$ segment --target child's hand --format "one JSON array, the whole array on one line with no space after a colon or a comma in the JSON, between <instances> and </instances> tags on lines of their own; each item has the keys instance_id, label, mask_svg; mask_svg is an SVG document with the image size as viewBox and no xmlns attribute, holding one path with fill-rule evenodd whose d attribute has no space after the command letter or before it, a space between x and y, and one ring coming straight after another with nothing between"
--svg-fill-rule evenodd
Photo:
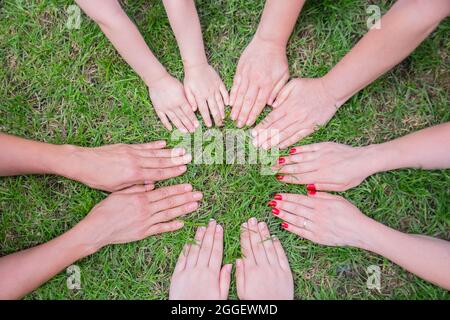
<instances>
[{"instance_id":1,"label":"child's hand","mask_svg":"<svg viewBox=\"0 0 450 320\"><path fill-rule=\"evenodd\" d=\"M268 149L273 147L277 147L283 149L297 142L310 134L316 130L317 126L326 124L333 116L337 110L337 104L325 88L321 78L312 79L304 78L298 78L290 81L281 91L273 105L275 109L260 123L255 128L252 132L253 140L253 144Z\"/></svg>"},{"instance_id":2,"label":"child's hand","mask_svg":"<svg viewBox=\"0 0 450 320\"><path fill-rule=\"evenodd\" d=\"M158 116L164 125L168 130L172 130L171 122L181 131L185 133L189 132L193 133L199 125L194 113L185 96L183 85L175 78L168 74L163 77L149 84L149 92L151 100Z\"/></svg>"},{"instance_id":3,"label":"child's hand","mask_svg":"<svg viewBox=\"0 0 450 320\"><path fill-rule=\"evenodd\" d=\"M230 103L232 106L231 118L237 121L237 126L240 128L245 125L250 126L254 124L257 118L267 104L272 105L278 93L289 78L289 71L285 48L274 44L270 42L264 41L255 36L240 57L233 83L230 96Z\"/></svg>"},{"instance_id":4,"label":"child's hand","mask_svg":"<svg viewBox=\"0 0 450 320\"><path fill-rule=\"evenodd\" d=\"M210 112L217 126L221 126L225 117L225 105L227 105L229 99L227 90L221 79L215 70L209 64L202 64L197 66L185 67L185 72L184 85L186 96L193 110L195 111L199 109L202 116L207 127L212 127Z\"/></svg>"},{"instance_id":5,"label":"child's hand","mask_svg":"<svg viewBox=\"0 0 450 320\"><path fill-rule=\"evenodd\" d=\"M174 300L227 300L230 283L232 265L229 264L222 267L223 249L223 228L214 221L210 221L207 228L203 227L199 227L195 237L196 243L185 245L183 251L180 255L171 280L169 299Z\"/></svg>"},{"instance_id":6,"label":"child's hand","mask_svg":"<svg viewBox=\"0 0 450 320\"><path fill-rule=\"evenodd\" d=\"M358 185L370 175L376 172L376 166L379 159L371 146L357 148L341 144L330 142L319 143L291 148L289 156L278 158L278 164L272 168L278 172L277 179L282 182L297 184L314 184L316 190L339 191L345 191Z\"/></svg>"},{"instance_id":7,"label":"child's hand","mask_svg":"<svg viewBox=\"0 0 450 320\"><path fill-rule=\"evenodd\" d=\"M242 224L241 241L241 251L244 258L236 260L236 283L238 296L242 300L293 300L293 279L288 260L279 240L271 237L266 223L262 222L257 222L256 218L252 218L247 223Z\"/></svg>"}]
</instances>

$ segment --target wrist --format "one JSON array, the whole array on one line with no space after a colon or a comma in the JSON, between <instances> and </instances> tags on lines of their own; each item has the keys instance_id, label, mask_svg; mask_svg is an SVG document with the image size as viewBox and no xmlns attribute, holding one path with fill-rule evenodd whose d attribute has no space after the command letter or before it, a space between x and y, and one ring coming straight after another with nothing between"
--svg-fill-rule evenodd
<instances>
[{"instance_id":1,"label":"wrist","mask_svg":"<svg viewBox=\"0 0 450 320\"><path fill-rule=\"evenodd\" d=\"M341 82L334 79L333 70L332 70L322 77L321 78L322 84L324 88L328 94L335 102L336 109L337 108L341 107L346 101L350 99L353 95L352 93L345 92L344 87Z\"/></svg>"},{"instance_id":2,"label":"wrist","mask_svg":"<svg viewBox=\"0 0 450 320\"><path fill-rule=\"evenodd\" d=\"M182 62L183 62L184 69L185 71L189 69L200 67L207 65L209 65L209 63L205 54L203 53L204 54L199 54L196 58L192 58L188 59L183 58Z\"/></svg>"},{"instance_id":3,"label":"wrist","mask_svg":"<svg viewBox=\"0 0 450 320\"><path fill-rule=\"evenodd\" d=\"M252 40L253 41L263 43L266 45L274 47L284 51L286 51L286 50L288 39L285 39L281 38L278 34L274 35L270 33L272 32L267 32L263 29L259 27L256 32Z\"/></svg>"},{"instance_id":4,"label":"wrist","mask_svg":"<svg viewBox=\"0 0 450 320\"><path fill-rule=\"evenodd\" d=\"M163 79L170 75L165 68L161 65L160 67L155 70L151 70L151 71L143 75L142 79L148 88L153 86L162 79Z\"/></svg>"},{"instance_id":5,"label":"wrist","mask_svg":"<svg viewBox=\"0 0 450 320\"><path fill-rule=\"evenodd\" d=\"M76 174L72 172L74 170L74 166L73 155L81 149L83 148L72 145L65 144L67 145L54 145L54 151L48 154L48 159L44 160L49 166L49 173L69 178L73 178Z\"/></svg>"},{"instance_id":6,"label":"wrist","mask_svg":"<svg viewBox=\"0 0 450 320\"><path fill-rule=\"evenodd\" d=\"M369 164L370 164L370 169L372 170L372 174L392 170L397 168L396 163L397 159L399 159L401 155L396 155L397 151L389 147L389 143L382 143L380 144L374 144L364 147L367 151L368 156L372 159Z\"/></svg>"},{"instance_id":7,"label":"wrist","mask_svg":"<svg viewBox=\"0 0 450 320\"><path fill-rule=\"evenodd\" d=\"M92 238L90 234L91 233L82 220L81 222L80 222L71 229L65 233L62 237L64 237L70 245L70 248L66 248L71 251L73 255L73 260L78 260L93 254L102 248L94 242L89 240Z\"/></svg>"}]
</instances>

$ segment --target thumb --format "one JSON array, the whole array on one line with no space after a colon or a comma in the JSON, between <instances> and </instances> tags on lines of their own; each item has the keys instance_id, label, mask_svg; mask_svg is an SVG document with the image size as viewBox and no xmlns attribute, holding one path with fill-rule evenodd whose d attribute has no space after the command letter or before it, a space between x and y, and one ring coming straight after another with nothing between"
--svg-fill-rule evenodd
<instances>
[{"instance_id":1,"label":"thumb","mask_svg":"<svg viewBox=\"0 0 450 320\"><path fill-rule=\"evenodd\" d=\"M219 287L220 285L220 296L222 300L227 300L229 291L231 276L232 264L228 264L223 266L220 272Z\"/></svg>"}]
</instances>

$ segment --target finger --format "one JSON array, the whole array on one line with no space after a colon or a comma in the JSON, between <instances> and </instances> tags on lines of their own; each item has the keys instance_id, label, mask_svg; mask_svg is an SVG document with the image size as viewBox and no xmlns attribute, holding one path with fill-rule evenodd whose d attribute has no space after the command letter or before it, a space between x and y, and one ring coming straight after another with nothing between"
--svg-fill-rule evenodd
<instances>
[{"instance_id":1,"label":"finger","mask_svg":"<svg viewBox=\"0 0 450 320\"><path fill-rule=\"evenodd\" d=\"M197 264L198 265L207 267L209 264L210 259L215 237L216 229L216 222L212 219L208 224L202 243L199 254Z\"/></svg>"},{"instance_id":2,"label":"finger","mask_svg":"<svg viewBox=\"0 0 450 320\"><path fill-rule=\"evenodd\" d=\"M195 243L190 245L189 255L188 255L186 263L186 267L192 267L196 266L198 259L199 252L202 244L203 238L206 230L207 229L203 226L198 227L198 228L194 239Z\"/></svg>"},{"instance_id":3,"label":"finger","mask_svg":"<svg viewBox=\"0 0 450 320\"><path fill-rule=\"evenodd\" d=\"M281 119L285 116L285 112L281 109L271 111L255 128L254 128L251 133L254 138L257 138L257 136L263 134L263 132L270 128L272 124L276 123L277 121Z\"/></svg>"},{"instance_id":4,"label":"finger","mask_svg":"<svg viewBox=\"0 0 450 320\"><path fill-rule=\"evenodd\" d=\"M315 242L313 239L314 239L314 234L312 231L292 225L288 223L285 223L283 226L284 229L301 237L309 240Z\"/></svg>"},{"instance_id":5,"label":"finger","mask_svg":"<svg viewBox=\"0 0 450 320\"><path fill-rule=\"evenodd\" d=\"M245 296L245 275L244 264L242 260L243 259L237 259L236 262L236 285L238 297L241 299Z\"/></svg>"},{"instance_id":6,"label":"finger","mask_svg":"<svg viewBox=\"0 0 450 320\"><path fill-rule=\"evenodd\" d=\"M158 201L162 199L192 191L192 185L188 184L178 184L180 185L176 185L164 187L159 188L153 191L147 192L145 195L147 199L149 202L153 202Z\"/></svg>"},{"instance_id":7,"label":"finger","mask_svg":"<svg viewBox=\"0 0 450 320\"><path fill-rule=\"evenodd\" d=\"M246 123L247 126L250 126L254 124L257 118L262 111L266 105L267 97L268 93L266 89L260 89L254 105L252 109L251 110Z\"/></svg>"},{"instance_id":8,"label":"finger","mask_svg":"<svg viewBox=\"0 0 450 320\"><path fill-rule=\"evenodd\" d=\"M208 106L205 99L203 99L197 98L199 109L201 115L207 127L211 127L212 126L212 122L210 116L208 108Z\"/></svg>"},{"instance_id":9,"label":"finger","mask_svg":"<svg viewBox=\"0 0 450 320\"><path fill-rule=\"evenodd\" d=\"M317 198L331 200L337 200L342 199L342 197L324 192L316 192L314 196L314 198ZM316 188L317 188L317 183L316 186L315 184Z\"/></svg>"},{"instance_id":10,"label":"finger","mask_svg":"<svg viewBox=\"0 0 450 320\"><path fill-rule=\"evenodd\" d=\"M207 101L209 108L211 114L213 118L216 125L218 126L222 126L222 121L219 108L216 102L215 97L211 96L213 97L209 97Z\"/></svg>"},{"instance_id":11,"label":"finger","mask_svg":"<svg viewBox=\"0 0 450 320\"><path fill-rule=\"evenodd\" d=\"M278 171L279 174L300 174L315 171L321 166L317 162L311 161L312 162L298 163L282 166Z\"/></svg>"},{"instance_id":12,"label":"finger","mask_svg":"<svg viewBox=\"0 0 450 320\"><path fill-rule=\"evenodd\" d=\"M186 264L187 258L187 256L189 252L189 244L185 244L179 256L174 270L174 274L184 270Z\"/></svg>"},{"instance_id":13,"label":"finger","mask_svg":"<svg viewBox=\"0 0 450 320\"><path fill-rule=\"evenodd\" d=\"M279 134L266 141L266 145L262 145L267 149L277 146L281 145L285 141L303 130L302 123L298 122L294 119L288 117L284 117L284 118L276 123L270 128L279 130Z\"/></svg>"},{"instance_id":14,"label":"finger","mask_svg":"<svg viewBox=\"0 0 450 320\"><path fill-rule=\"evenodd\" d=\"M162 140L158 140L160 141L155 141L146 143L138 144L131 144L130 146L135 149L145 149L143 150L152 149L160 149L165 147L166 145L166 141Z\"/></svg>"},{"instance_id":15,"label":"finger","mask_svg":"<svg viewBox=\"0 0 450 320\"><path fill-rule=\"evenodd\" d=\"M194 127L193 131L200 126L200 125L196 117L194 112L190 107L190 106L186 104L187 105L182 106L181 110L182 110L185 116L189 119L190 123L192 123Z\"/></svg>"},{"instance_id":16,"label":"finger","mask_svg":"<svg viewBox=\"0 0 450 320\"><path fill-rule=\"evenodd\" d=\"M164 180L182 175L187 169L188 168L184 165L181 166L161 169L142 169L145 180L154 181L159 181Z\"/></svg>"},{"instance_id":17,"label":"finger","mask_svg":"<svg viewBox=\"0 0 450 320\"><path fill-rule=\"evenodd\" d=\"M282 89L285 85L289 78L289 72L287 71L277 83L271 92L267 104L273 106L275 100Z\"/></svg>"},{"instance_id":18,"label":"finger","mask_svg":"<svg viewBox=\"0 0 450 320\"><path fill-rule=\"evenodd\" d=\"M250 239L250 233L248 225L248 223L244 223L242 226L240 241L241 247L241 251L243 255L243 262L244 260L247 265L252 265L256 263L255 260L252 249Z\"/></svg>"},{"instance_id":19,"label":"finger","mask_svg":"<svg viewBox=\"0 0 450 320\"><path fill-rule=\"evenodd\" d=\"M154 184L152 183L148 183L150 184L141 185L137 185L126 188L116 192L114 193L118 194L129 194L146 192L150 191L154 189Z\"/></svg>"},{"instance_id":20,"label":"finger","mask_svg":"<svg viewBox=\"0 0 450 320\"><path fill-rule=\"evenodd\" d=\"M188 129L189 132L193 133L195 130L195 126L193 122L186 116L185 112L191 112L189 113L193 114L191 107L187 106L187 105L183 107L179 107L179 108L175 110L175 113L182 123L184 127Z\"/></svg>"},{"instance_id":21,"label":"finger","mask_svg":"<svg viewBox=\"0 0 450 320\"><path fill-rule=\"evenodd\" d=\"M287 83L280 91L272 105L274 109L282 105L287 99L295 86L295 84L292 80L291 82Z\"/></svg>"},{"instance_id":22,"label":"finger","mask_svg":"<svg viewBox=\"0 0 450 320\"><path fill-rule=\"evenodd\" d=\"M326 142L320 142L322 143L317 143L306 145L300 146L296 146L290 149L290 154L296 154L303 153L316 152L321 150L326 144Z\"/></svg>"},{"instance_id":23,"label":"finger","mask_svg":"<svg viewBox=\"0 0 450 320\"><path fill-rule=\"evenodd\" d=\"M284 219L287 213L292 214L296 216L299 216L306 219L311 220L313 219L314 213L313 209L293 202L285 201L276 201L276 206L272 209L272 213L276 216L280 218ZM295 225L300 226L299 224L295 223L294 222ZM293 221L289 221L287 222L291 222Z\"/></svg>"},{"instance_id":24,"label":"finger","mask_svg":"<svg viewBox=\"0 0 450 320\"><path fill-rule=\"evenodd\" d=\"M321 183L315 183L316 189L317 190L327 191L331 191L340 192L349 190L351 188L349 185L345 184L346 185L341 184L337 184Z\"/></svg>"},{"instance_id":25,"label":"finger","mask_svg":"<svg viewBox=\"0 0 450 320\"><path fill-rule=\"evenodd\" d=\"M217 223L216 227L211 255L209 262L209 267L214 269L215 270L219 270L221 266L222 262L223 254L223 228L219 225Z\"/></svg>"},{"instance_id":26,"label":"finger","mask_svg":"<svg viewBox=\"0 0 450 320\"><path fill-rule=\"evenodd\" d=\"M175 220L169 222L161 223L154 225L151 226L148 230L148 236L162 233L175 231L182 228L185 224L181 221Z\"/></svg>"},{"instance_id":27,"label":"finger","mask_svg":"<svg viewBox=\"0 0 450 320\"><path fill-rule=\"evenodd\" d=\"M143 149L138 149L134 150L134 154L135 154L140 157L161 158L170 158L182 156L187 152L184 148L174 148L172 149L156 149L158 150L150 149L147 150Z\"/></svg>"},{"instance_id":28,"label":"finger","mask_svg":"<svg viewBox=\"0 0 450 320\"><path fill-rule=\"evenodd\" d=\"M221 96L220 92L216 92L215 95L216 102L218 106L220 114L220 116L222 120L225 119L225 106L222 95Z\"/></svg>"},{"instance_id":29,"label":"finger","mask_svg":"<svg viewBox=\"0 0 450 320\"><path fill-rule=\"evenodd\" d=\"M223 101L225 105L229 105L230 101L230 98L227 90L224 84L222 82L219 87L220 92L223 99Z\"/></svg>"},{"instance_id":30,"label":"finger","mask_svg":"<svg viewBox=\"0 0 450 320\"><path fill-rule=\"evenodd\" d=\"M274 247L278 258L279 263L281 267L282 268L286 270L290 270L289 263L288 259L284 250L278 238L274 237L273 240Z\"/></svg>"},{"instance_id":31,"label":"finger","mask_svg":"<svg viewBox=\"0 0 450 320\"><path fill-rule=\"evenodd\" d=\"M228 298L231 276L232 264L228 264L223 266L220 272L219 287L220 285L220 295L222 300L227 300Z\"/></svg>"},{"instance_id":32,"label":"finger","mask_svg":"<svg viewBox=\"0 0 450 320\"><path fill-rule=\"evenodd\" d=\"M311 220L307 219L303 216L299 216L295 214L288 212L284 210L279 210L279 213L275 215L277 217L288 223L288 224L296 226L301 228L305 228L305 226L311 225Z\"/></svg>"},{"instance_id":33,"label":"finger","mask_svg":"<svg viewBox=\"0 0 450 320\"><path fill-rule=\"evenodd\" d=\"M309 208L314 209L317 205L317 204L320 200L300 194L284 193L279 193L281 194L277 194L281 197L282 200L276 201L277 205L279 201L286 201L302 205Z\"/></svg>"},{"instance_id":34,"label":"finger","mask_svg":"<svg viewBox=\"0 0 450 320\"><path fill-rule=\"evenodd\" d=\"M271 236L266 223L264 222L259 222L258 225L260 236L262 240L266 255L267 258L270 264L273 264L278 263L277 255L273 244Z\"/></svg>"},{"instance_id":35,"label":"finger","mask_svg":"<svg viewBox=\"0 0 450 320\"><path fill-rule=\"evenodd\" d=\"M242 104L242 108L241 108L239 113L237 116L237 124L238 128L239 128L243 127L246 122L247 122L248 116L255 103L259 90L258 86L250 84L243 100Z\"/></svg>"},{"instance_id":36,"label":"finger","mask_svg":"<svg viewBox=\"0 0 450 320\"><path fill-rule=\"evenodd\" d=\"M243 77L242 81L239 87L239 90L237 94L236 101L232 108L231 113L231 119L233 120L237 120L242 108L244 101L245 96L246 96L249 85L249 81L247 77Z\"/></svg>"},{"instance_id":37,"label":"finger","mask_svg":"<svg viewBox=\"0 0 450 320\"><path fill-rule=\"evenodd\" d=\"M255 259L257 265L267 264L268 261L266 256L262 242L261 236L260 236L256 218L253 217L249 219L248 223L250 236L250 240L252 248L252 249Z\"/></svg>"},{"instance_id":38,"label":"finger","mask_svg":"<svg viewBox=\"0 0 450 320\"><path fill-rule=\"evenodd\" d=\"M170 111L171 112L167 112L167 115L172 123L176 126L175 127L183 133L188 133L188 132L187 128L186 128L178 117L174 112Z\"/></svg>"},{"instance_id":39,"label":"finger","mask_svg":"<svg viewBox=\"0 0 450 320\"><path fill-rule=\"evenodd\" d=\"M159 212L173 208L192 202L196 202L200 200L203 196L201 192L188 192L183 194L175 195L156 201L151 204L150 212L155 214L155 213Z\"/></svg>"},{"instance_id":40,"label":"finger","mask_svg":"<svg viewBox=\"0 0 450 320\"><path fill-rule=\"evenodd\" d=\"M308 136L314 132L314 129L307 128L299 131L292 135L288 138L283 141L281 141L278 145L280 149L284 149L298 142L302 139Z\"/></svg>"},{"instance_id":41,"label":"finger","mask_svg":"<svg viewBox=\"0 0 450 320\"><path fill-rule=\"evenodd\" d=\"M196 111L198 107L194 96L190 89L187 87L185 87L185 94L188 101L191 107L194 112Z\"/></svg>"},{"instance_id":42,"label":"finger","mask_svg":"<svg viewBox=\"0 0 450 320\"><path fill-rule=\"evenodd\" d=\"M165 113L157 111L156 110L157 115L161 121L163 125L167 130L172 131L172 126L169 121L168 118Z\"/></svg>"},{"instance_id":43,"label":"finger","mask_svg":"<svg viewBox=\"0 0 450 320\"><path fill-rule=\"evenodd\" d=\"M192 202L180 206L175 208L170 209L159 212L151 216L149 220L150 223L154 224L162 222L170 221L181 216L191 213L197 210L199 206L198 202Z\"/></svg>"},{"instance_id":44,"label":"finger","mask_svg":"<svg viewBox=\"0 0 450 320\"><path fill-rule=\"evenodd\" d=\"M306 153L299 153L295 154L285 157L280 157L277 164L274 166L278 167L282 167L292 165L301 164L314 161L318 159L320 155L319 154L318 152L310 152Z\"/></svg>"},{"instance_id":45,"label":"finger","mask_svg":"<svg viewBox=\"0 0 450 320\"><path fill-rule=\"evenodd\" d=\"M174 167L187 164L191 162L192 158L193 157L189 154L188 154L181 157L167 158L149 158L151 157L140 158L139 163L142 168L167 168Z\"/></svg>"},{"instance_id":46,"label":"finger","mask_svg":"<svg viewBox=\"0 0 450 320\"><path fill-rule=\"evenodd\" d=\"M233 83L230 94L230 101L229 101L231 106L234 106L237 96L242 79L241 73L237 71L237 72L233 80ZM239 69L239 66L238 67Z\"/></svg>"}]
</instances>

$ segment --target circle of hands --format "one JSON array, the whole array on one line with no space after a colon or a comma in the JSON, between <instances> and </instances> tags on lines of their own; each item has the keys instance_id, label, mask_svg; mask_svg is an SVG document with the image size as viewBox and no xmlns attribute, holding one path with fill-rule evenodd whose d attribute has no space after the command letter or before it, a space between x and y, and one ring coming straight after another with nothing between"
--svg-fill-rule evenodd
<instances>
[{"instance_id":1,"label":"circle of hands","mask_svg":"<svg viewBox=\"0 0 450 320\"><path fill-rule=\"evenodd\" d=\"M198 109L207 127L224 125L225 105L232 104L231 117L240 127L253 125L267 103L274 108L252 131L253 145L264 148L286 148L312 133L318 125L325 124L336 112L336 102L328 95L321 79L294 79L287 83L289 75L285 49L270 46L255 38L244 51L239 61L230 96L216 71L208 64L187 68L183 85L169 74L148 88L157 114L166 128L172 130L172 124L183 132L194 132L199 125L194 113ZM96 206L81 224L98 236L92 242L92 253L109 244L136 241L155 234L178 230L184 225L178 218L197 210L203 196L201 192L195 192L188 183L155 189L156 182L185 174L192 157L183 148L168 149L164 140L149 143L131 145L119 144L93 148L73 147L70 153L72 171L67 176L94 188L113 193ZM281 227L299 236L324 245L352 245L359 227L367 217L344 198L315 190L343 191L355 186L371 174L366 163L371 161L369 150L332 143L319 143L291 148L288 156L279 158L273 169L279 174L275 177L281 182L308 185L308 195L278 194L269 202L273 215L282 220ZM241 227L241 249L243 258L236 260L236 280L238 295L240 299L293 299L293 280L286 255L279 240L271 236L266 223L252 218ZM172 278L170 293L170 299L227 299L230 283L232 264L222 266L223 246L223 228L212 220L207 227L199 227L195 237L196 243L186 245L181 253ZM275 129L280 133L276 140L268 134Z\"/></svg>"}]
</instances>

